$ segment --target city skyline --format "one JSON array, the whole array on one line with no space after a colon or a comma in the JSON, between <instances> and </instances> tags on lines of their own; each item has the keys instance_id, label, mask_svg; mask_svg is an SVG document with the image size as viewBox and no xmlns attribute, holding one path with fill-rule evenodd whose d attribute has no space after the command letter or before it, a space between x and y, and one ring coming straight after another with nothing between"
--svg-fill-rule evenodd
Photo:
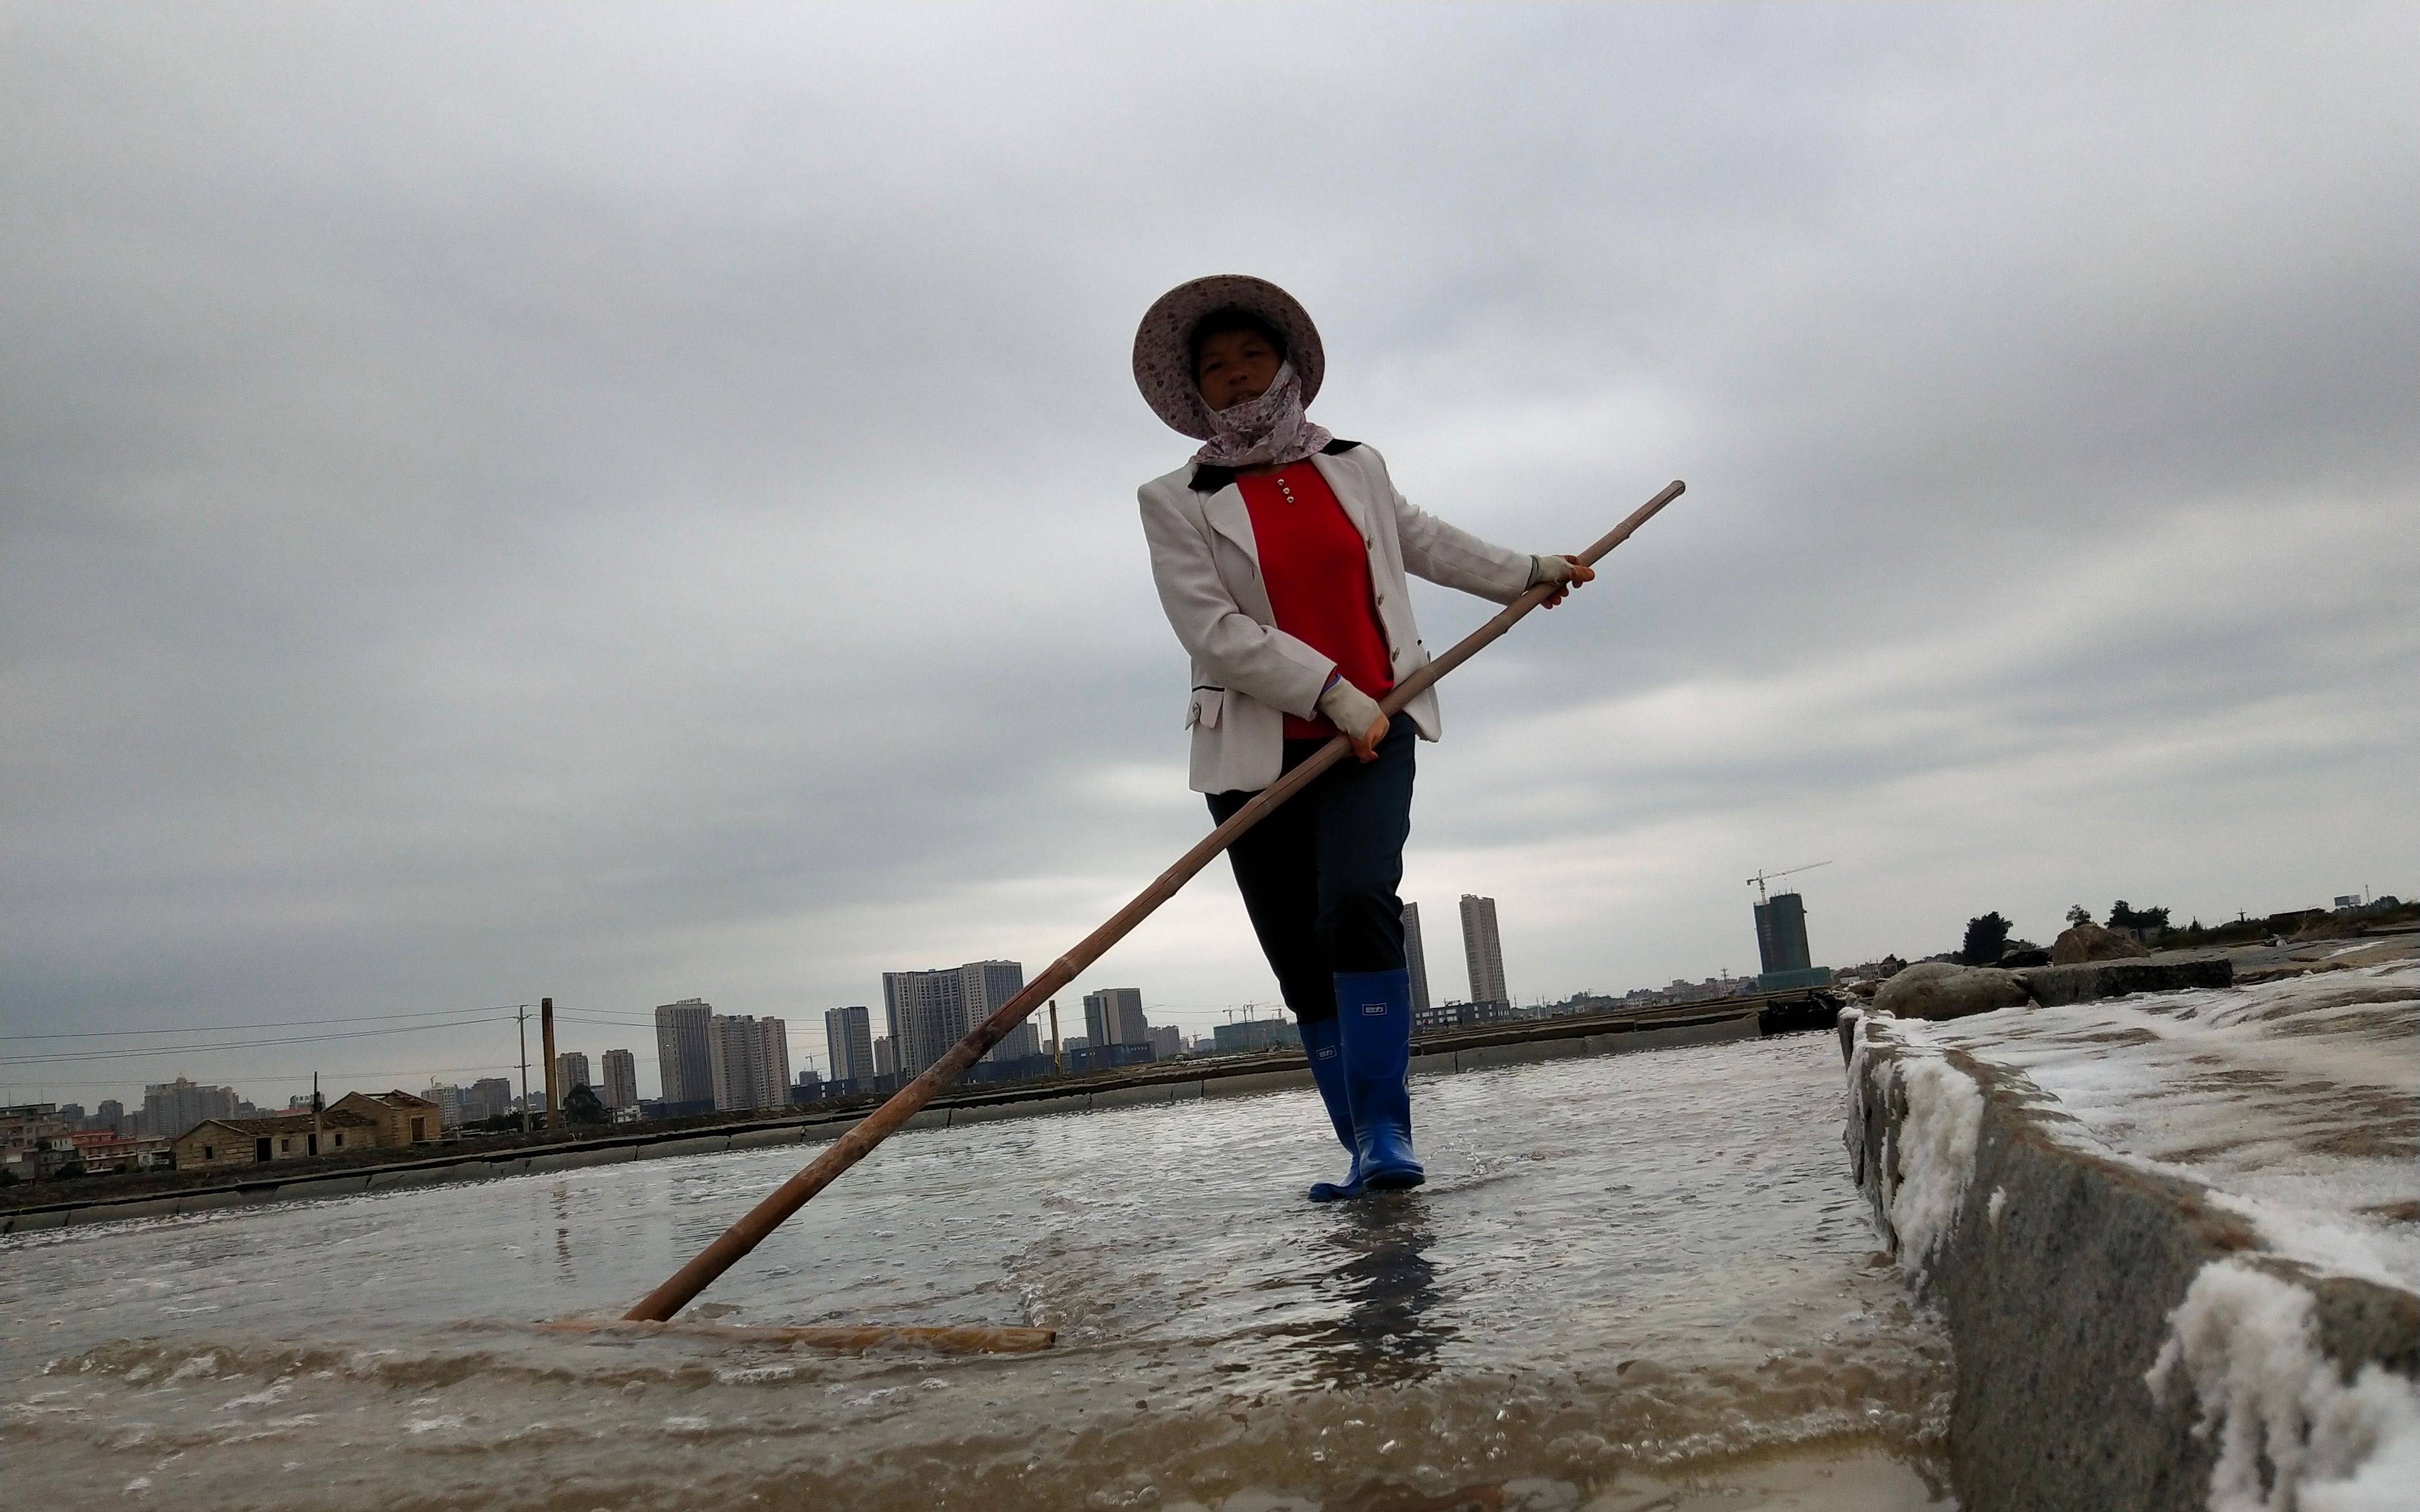
<instances>
[{"instance_id":1,"label":"city skyline","mask_svg":"<svg viewBox=\"0 0 2420 1512\"><path fill-rule=\"evenodd\" d=\"M660 1042L678 1043L705 1026L709 1097L699 1101L720 1112L790 1104L785 1023L777 1016L724 1015L704 997L691 997L654 1010ZM1444 1026L1489 1019L1491 1006L1522 1017L1541 1007L1639 998L1690 1001L1755 987L1761 973L1719 969L1701 978L1682 975L1662 985L1603 989L1592 984L1564 993L1486 998L1504 980L1503 953L1492 899L1466 893L1459 899L1473 997L1416 1010L1416 1022L1428 1028ZM201 1083L181 1075L145 1086L142 1103L130 1110L120 1099L102 1099L88 1109L77 1099L17 1099L18 1105L55 1105L72 1125L116 1127L134 1136L187 1126L201 1118L261 1118L272 1112L273 1099L255 1102L230 1083ZM1180 1024L1150 1022L1146 989L1107 986L1083 995L1084 1035L1069 1035L1067 1049L1147 1043L1160 1058L1225 1041L1219 1019L1201 1025L1208 1033L1187 1033ZM330 1103L349 1094L425 1096L441 1105L446 1125L512 1115L520 1105L514 1076L497 1076L463 1085L434 1081L419 1088L411 1077L326 1089ZM564 1045L556 1057L563 1088L591 1085L608 1109L630 1109L666 1100L648 1096L636 1071L644 1061L629 1047L606 1048L592 1079L588 1051ZM1776 959L1795 962L1807 953L1799 888L1772 894L1771 906L1788 908L1792 923L1776 930L1767 904L1751 908L1751 935L1768 954L1760 962L1770 978ZM1023 977L1020 963L997 960L908 975L946 978L1003 1001ZM1041 1055L1039 1011L1004 1040L995 1060ZM864 1039L870 1011L858 1004L826 1011L827 1044L835 1029ZM1263 1001L1218 1008L1226 1030L1236 1029L1236 1014L1272 1024L1285 1016L1280 1003ZM872 1061L876 1077L896 1074L891 1036L846 1053ZM1408 947L1418 948L1420 919L1417 901L1403 907ZM531 1067L533 1116L545 1108L539 1068ZM2375 893L2368 888L2331 900L2338 906L2359 906ZM558 1021L598 1024L585 1012L558 1011ZM286 1106L307 1108L311 1094L292 1093ZM803 1072L827 1081L810 1052ZM1826 961L1847 959L1820 949Z\"/></svg>"},{"instance_id":2,"label":"city skyline","mask_svg":"<svg viewBox=\"0 0 2420 1512\"><path fill-rule=\"evenodd\" d=\"M720 1016L709 1000L695 996L652 1010L658 1053L652 1057L637 1047L609 1047L597 1055L628 1057L632 1094L627 1104L607 1101L608 1107L635 1106L640 1101L714 1102L712 1055L706 1037L713 1020ZM456 1068L450 1075L442 1069L422 1070L410 1062L398 1062L382 1072L334 1072L322 1073L345 1082L334 1091L468 1091L472 1087L491 1083L504 1088L506 1102L519 1096L520 1067L511 1034L517 1023L511 1010L489 1010L478 1018L504 1028L501 1045L508 1052L504 1059ZM32 1083L13 1084L4 1102L19 1103L45 1103L93 1107L108 1102L132 1103L129 1123L149 1090L179 1080L234 1088L239 1100L250 1097L239 1082L256 1088L281 1081L310 1080L308 1072L299 1078L254 1072L240 1066L214 1078L189 1078L181 1069L165 1082L131 1080L80 1081L60 1095L52 1095ZM1209 1038L1221 1022L1232 1022L1231 1015L1258 1011L1264 1014L1284 1011L1272 983L1265 996L1231 1003L1188 1003L1164 1000L1145 988L1095 988L1082 995L1135 992L1145 994L1156 1013L1167 1015L1167 1022L1154 1021L1154 1032L1171 1027L1180 1030L1184 1042ZM646 1022L628 1010L592 1010L558 1002L558 1058L589 1057L591 1051L574 1045L575 1039L602 1040L606 1025L622 1024L635 1037ZM662 1067L665 1016L670 1011L685 1025L704 1091L696 1098L665 1098ZM1750 923L1737 931L1741 944L1739 963L1723 962L1709 969L1704 964L1668 979L1670 987L1742 980L1755 976L1759 949L1751 909L1740 908ZM1590 977L1544 992L1520 995L1509 999L1515 1007L1567 1000L1582 993L1613 996L1670 990L1664 982L1652 982L1625 987L1617 979ZM1047 1013L1040 1009L988 1057L997 1061L1043 1053ZM990 967L998 979L984 990L994 1002L1003 1001L1022 980L1021 968L1015 962L992 961L920 974L943 977L983 967ZM543 1071L535 1040L536 1013L533 1011L527 1019L531 1031L529 1072L534 1106L543 1103ZM828 1022L825 1047L793 1052L800 1060L791 1070L814 1070L823 1079L830 1080ZM1407 899L1404 909L1408 947L1420 936L1418 902ZM1822 954L1832 961L1871 960L1892 952L1888 949L1859 955L1827 948ZM1466 893L1461 897L1484 920L1491 915L1493 899ZM606 1101L604 1079L613 1068L600 1059L591 1082ZM271 1094L253 1103L263 1109L306 1093ZM1500 927L1493 935L1495 970L1504 972ZM868 1054L891 1048L890 1036L869 1037ZM1466 929L1464 936L1466 975L1471 967L1471 936ZM341 1019L327 1022L339 1036L349 1032ZM827 1016L835 1011L867 1012L871 1028L871 1013L861 1005L853 1009L823 1011ZM117 1096L95 1095L93 1088L116 1089ZM2038 927L2053 935L2055 928L2046 921ZM509 1110L502 1103L485 1117ZM1068 1026L1070 1040L1078 1038L1073 1025ZM2211 923L2234 915L2212 915ZM490 1072L487 1077L468 1076L468 1072ZM779 1015L737 1015L771 1019ZM1902 953L1916 948L1913 942Z\"/></svg>"}]
</instances>

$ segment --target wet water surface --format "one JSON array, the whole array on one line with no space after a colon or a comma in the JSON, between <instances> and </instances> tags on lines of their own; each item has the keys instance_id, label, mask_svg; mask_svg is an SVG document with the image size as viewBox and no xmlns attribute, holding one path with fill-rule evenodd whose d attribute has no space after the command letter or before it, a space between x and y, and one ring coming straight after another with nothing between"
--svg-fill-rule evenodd
<instances>
[{"instance_id":1,"label":"wet water surface","mask_svg":"<svg viewBox=\"0 0 2420 1512\"><path fill-rule=\"evenodd\" d=\"M796 1166L795 1147L0 1239L0 1378L6 1505L746 1507L1458 1507L1930 1506L1948 1393L1947 1345L1877 1250L1839 1149L1839 1064L1829 1036L1815 1035L1490 1071L1415 1082L1415 1116L1432 1183L1415 1193L1319 1208L1300 1189L1342 1165L1311 1091L1012 1121L896 1137L716 1285L687 1316L728 1323L1032 1324L1060 1330L1057 1348L1029 1356L828 1355L762 1344L546 1335L535 1319L618 1314Z\"/></svg>"}]
</instances>

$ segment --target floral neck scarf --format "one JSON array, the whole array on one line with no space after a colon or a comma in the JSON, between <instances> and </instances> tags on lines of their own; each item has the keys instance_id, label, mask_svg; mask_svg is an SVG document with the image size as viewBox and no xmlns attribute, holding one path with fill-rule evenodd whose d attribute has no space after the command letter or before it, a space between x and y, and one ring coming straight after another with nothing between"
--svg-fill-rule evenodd
<instances>
[{"instance_id":1,"label":"floral neck scarf","mask_svg":"<svg viewBox=\"0 0 2420 1512\"><path fill-rule=\"evenodd\" d=\"M1317 455L1333 438L1329 431L1307 420L1301 396L1301 383L1290 362L1282 363L1269 388L1259 396L1220 410L1207 411L1217 430L1192 458L1199 464L1230 469L1260 465L1283 466Z\"/></svg>"}]
</instances>

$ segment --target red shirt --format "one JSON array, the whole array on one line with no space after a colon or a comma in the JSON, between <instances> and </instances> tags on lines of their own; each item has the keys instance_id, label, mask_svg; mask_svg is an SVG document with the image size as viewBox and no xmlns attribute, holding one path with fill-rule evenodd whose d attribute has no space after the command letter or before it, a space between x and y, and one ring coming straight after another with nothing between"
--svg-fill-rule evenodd
<instances>
[{"instance_id":1,"label":"red shirt","mask_svg":"<svg viewBox=\"0 0 2420 1512\"><path fill-rule=\"evenodd\" d=\"M1368 558L1369 548L1311 461L1305 459L1273 472L1235 478L1249 515L1262 575L1278 627L1333 659L1343 678L1375 700L1393 687L1390 655L1374 600ZM1285 738L1328 738L1339 733L1326 718L1303 719L1288 714L1283 720Z\"/></svg>"}]
</instances>

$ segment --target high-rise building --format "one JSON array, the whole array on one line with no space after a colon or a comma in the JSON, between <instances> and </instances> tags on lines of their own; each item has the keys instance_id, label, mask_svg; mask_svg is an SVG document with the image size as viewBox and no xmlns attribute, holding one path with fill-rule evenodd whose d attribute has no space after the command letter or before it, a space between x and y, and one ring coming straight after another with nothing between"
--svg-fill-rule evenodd
<instances>
[{"instance_id":1,"label":"high-rise building","mask_svg":"<svg viewBox=\"0 0 2420 1512\"><path fill-rule=\"evenodd\" d=\"M1755 904L1753 910L1762 972L1778 973L1805 971L1812 964L1802 896L1794 892L1785 892Z\"/></svg>"},{"instance_id":2,"label":"high-rise building","mask_svg":"<svg viewBox=\"0 0 2420 1512\"><path fill-rule=\"evenodd\" d=\"M1402 914L1406 962L1409 979L1412 1006L1416 1016L1429 1011L1431 1002L1419 908L1417 903L1405 903Z\"/></svg>"},{"instance_id":3,"label":"high-rise building","mask_svg":"<svg viewBox=\"0 0 2420 1512\"><path fill-rule=\"evenodd\" d=\"M1508 1010L1512 1001L1507 988L1495 899L1466 894L1459 901L1471 1001L1475 1005L1497 1005Z\"/></svg>"},{"instance_id":4,"label":"high-rise building","mask_svg":"<svg viewBox=\"0 0 2420 1512\"><path fill-rule=\"evenodd\" d=\"M1086 995L1083 1000L1089 1043L1094 1046L1150 1043L1150 1026L1145 1016L1140 988L1109 988Z\"/></svg>"},{"instance_id":5,"label":"high-rise building","mask_svg":"<svg viewBox=\"0 0 2420 1512\"><path fill-rule=\"evenodd\" d=\"M709 1028L709 1077L715 1107L719 1111L784 1106L788 1103L790 1073L784 1022L779 1018L744 1015L713 1015Z\"/></svg>"},{"instance_id":6,"label":"high-rise building","mask_svg":"<svg viewBox=\"0 0 2420 1512\"><path fill-rule=\"evenodd\" d=\"M854 1082L868 1080L876 1074L869 1010L862 1005L828 1010L825 1015L830 1073L831 1080Z\"/></svg>"},{"instance_id":7,"label":"high-rise building","mask_svg":"<svg viewBox=\"0 0 2420 1512\"><path fill-rule=\"evenodd\" d=\"M1152 1026L1149 1036L1155 1059L1173 1059L1184 1053L1182 1031L1175 1025Z\"/></svg>"},{"instance_id":8,"label":"high-rise building","mask_svg":"<svg viewBox=\"0 0 2420 1512\"><path fill-rule=\"evenodd\" d=\"M1773 992L1830 984L1831 970L1812 964L1802 896L1794 891L1775 894L1753 906L1761 969L1756 984L1761 991Z\"/></svg>"},{"instance_id":9,"label":"high-rise building","mask_svg":"<svg viewBox=\"0 0 2420 1512\"><path fill-rule=\"evenodd\" d=\"M634 1052L626 1048L605 1050L601 1058L601 1084L597 1088L601 1099L609 1111L638 1107L640 1101L636 1079Z\"/></svg>"},{"instance_id":10,"label":"high-rise building","mask_svg":"<svg viewBox=\"0 0 2420 1512\"><path fill-rule=\"evenodd\" d=\"M758 1020L761 1075L760 1088L765 1098L759 1106L782 1106L788 1104L792 1072L786 1036L786 1022L779 1017L766 1016Z\"/></svg>"},{"instance_id":11,"label":"high-rise building","mask_svg":"<svg viewBox=\"0 0 2420 1512\"><path fill-rule=\"evenodd\" d=\"M714 1094L710 1047L711 1007L701 999L693 998L658 1007L655 1011L662 1101L671 1103L711 1102Z\"/></svg>"},{"instance_id":12,"label":"high-rise building","mask_svg":"<svg viewBox=\"0 0 2420 1512\"><path fill-rule=\"evenodd\" d=\"M94 1115L94 1120L97 1126L109 1128L122 1134L126 1132L127 1119L122 1103L116 1099L105 1099L99 1103Z\"/></svg>"},{"instance_id":13,"label":"high-rise building","mask_svg":"<svg viewBox=\"0 0 2420 1512\"><path fill-rule=\"evenodd\" d=\"M996 960L966 964L954 968L884 973L887 1023L902 1077L921 1074L978 1024L1015 995L1024 986L1020 963ZM1012 1041L1005 1041L987 1057L996 1060L1011 1058ZM1019 1047L1032 1037L1017 1037Z\"/></svg>"},{"instance_id":14,"label":"high-rise building","mask_svg":"<svg viewBox=\"0 0 2420 1512\"><path fill-rule=\"evenodd\" d=\"M463 1115L465 1121L476 1121L502 1117L516 1110L512 1084L508 1078L495 1077L476 1080L468 1090L463 1101Z\"/></svg>"},{"instance_id":15,"label":"high-rise building","mask_svg":"<svg viewBox=\"0 0 2420 1512\"><path fill-rule=\"evenodd\" d=\"M985 1058L990 1061L1003 1063L1041 1056L1044 1052L1039 1028L1030 1017L1011 1029Z\"/></svg>"},{"instance_id":16,"label":"high-rise building","mask_svg":"<svg viewBox=\"0 0 2420 1512\"><path fill-rule=\"evenodd\" d=\"M463 1121L465 1091L460 1086L432 1083L421 1095L427 1101L438 1104L441 1128L455 1128Z\"/></svg>"},{"instance_id":17,"label":"high-rise building","mask_svg":"<svg viewBox=\"0 0 2420 1512\"><path fill-rule=\"evenodd\" d=\"M896 1074L897 1059L892 1040L888 1036L880 1036L874 1041L874 1054L875 1069L876 1076L890 1076Z\"/></svg>"},{"instance_id":18,"label":"high-rise building","mask_svg":"<svg viewBox=\"0 0 2420 1512\"><path fill-rule=\"evenodd\" d=\"M963 1036L968 1026L960 976L945 969L883 973L887 1025L895 1068L910 1075L921 1072Z\"/></svg>"},{"instance_id":19,"label":"high-rise building","mask_svg":"<svg viewBox=\"0 0 2420 1512\"><path fill-rule=\"evenodd\" d=\"M557 1082L563 1096L567 1100L571 1091L580 1087L595 1087L595 1082L591 1073L589 1058L584 1052L561 1052L556 1057Z\"/></svg>"},{"instance_id":20,"label":"high-rise building","mask_svg":"<svg viewBox=\"0 0 2420 1512\"><path fill-rule=\"evenodd\" d=\"M179 1137L205 1119L237 1117L237 1098L231 1088L201 1086L180 1076L170 1083L147 1086L142 1118L147 1131L154 1136Z\"/></svg>"}]
</instances>

